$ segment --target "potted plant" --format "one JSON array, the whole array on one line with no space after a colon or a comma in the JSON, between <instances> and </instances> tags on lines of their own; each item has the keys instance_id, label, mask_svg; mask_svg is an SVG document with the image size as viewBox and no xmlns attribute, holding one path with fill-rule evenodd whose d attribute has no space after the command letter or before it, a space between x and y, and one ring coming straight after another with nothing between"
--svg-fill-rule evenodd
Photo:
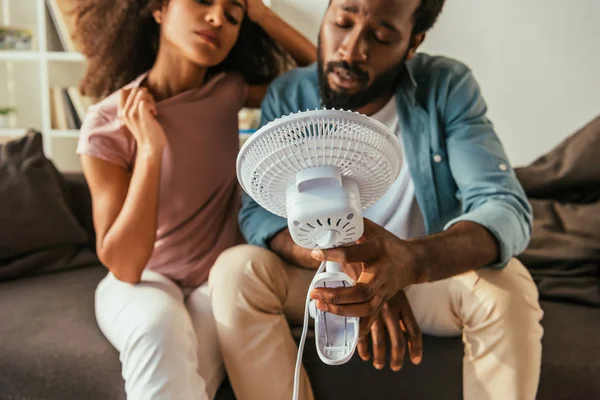
<instances>
[{"instance_id":1,"label":"potted plant","mask_svg":"<svg viewBox=\"0 0 600 400\"><path fill-rule=\"evenodd\" d=\"M0 128L5 128L9 126L9 118L12 113L16 112L16 109L9 107L0 107Z\"/></svg>"}]
</instances>

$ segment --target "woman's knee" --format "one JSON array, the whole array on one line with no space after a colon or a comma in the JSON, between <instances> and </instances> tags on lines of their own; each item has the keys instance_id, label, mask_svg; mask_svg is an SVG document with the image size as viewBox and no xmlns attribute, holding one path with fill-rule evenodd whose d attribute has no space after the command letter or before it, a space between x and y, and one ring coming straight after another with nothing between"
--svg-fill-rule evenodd
<instances>
[{"instance_id":1,"label":"woman's knee","mask_svg":"<svg viewBox=\"0 0 600 400\"><path fill-rule=\"evenodd\" d=\"M126 355L138 349L161 351L166 348L171 352L176 345L180 348L187 345L192 347L195 343L193 327L182 297L169 292L167 288L158 287L156 281L125 287L119 287L96 298L96 314L99 327L108 339L118 350Z\"/></svg>"}]
</instances>

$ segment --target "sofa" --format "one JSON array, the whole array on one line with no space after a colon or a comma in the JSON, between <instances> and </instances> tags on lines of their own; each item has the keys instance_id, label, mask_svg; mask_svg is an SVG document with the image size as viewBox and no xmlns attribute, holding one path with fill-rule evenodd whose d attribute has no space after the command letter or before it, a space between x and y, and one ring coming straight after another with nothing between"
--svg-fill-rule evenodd
<instances>
[{"instance_id":1,"label":"sofa","mask_svg":"<svg viewBox=\"0 0 600 400\"><path fill-rule=\"evenodd\" d=\"M67 268L38 269L0 280L0 400L59 400L82 399L89 400L126 399L118 354L105 339L96 325L94 314L94 289L107 271L98 261L86 261ZM314 348L314 341L309 335L304 360L317 399L460 399L462 391L462 343L460 338L424 337L424 358L421 365L413 366L406 362L401 372L379 371L356 357L346 365L334 367L324 365L319 359ZM540 302L544 311L543 357L538 400L600 399L600 309L564 301L544 301ZM94 234L91 213L91 199L85 180L81 174L60 174L67 203L78 224L87 232L87 243L79 243L77 247L93 253ZM235 399L231 387L226 380L216 396L218 400ZM7 229L10 221L0 218L0 230ZM0 150L0 179L2 179L2 154ZM296 326L294 331L298 337L300 330Z\"/></svg>"}]
</instances>

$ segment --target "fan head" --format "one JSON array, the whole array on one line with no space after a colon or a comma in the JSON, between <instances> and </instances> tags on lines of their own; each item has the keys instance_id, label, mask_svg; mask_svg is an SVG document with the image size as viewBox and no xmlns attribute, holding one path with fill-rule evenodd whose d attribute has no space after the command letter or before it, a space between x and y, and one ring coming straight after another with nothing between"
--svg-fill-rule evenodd
<instances>
[{"instance_id":1,"label":"fan head","mask_svg":"<svg viewBox=\"0 0 600 400\"><path fill-rule=\"evenodd\" d=\"M297 186L297 177L302 171L316 167L335 167L344 179L354 182L357 188L358 204L361 210L367 208L379 199L393 183L399 174L401 161L401 146L396 136L384 125L378 121L358 113L340 110L313 110L292 114L275 120L265 125L248 139L240 151L237 161L237 174L243 189L261 206L272 213L285 218L289 217L286 202L286 193L290 187Z\"/></svg>"}]
</instances>

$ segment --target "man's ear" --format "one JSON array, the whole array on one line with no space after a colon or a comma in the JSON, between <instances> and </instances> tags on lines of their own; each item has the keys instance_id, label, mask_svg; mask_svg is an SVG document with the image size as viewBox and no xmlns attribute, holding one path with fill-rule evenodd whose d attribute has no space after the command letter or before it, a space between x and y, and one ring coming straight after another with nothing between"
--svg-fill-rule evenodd
<instances>
[{"instance_id":1,"label":"man's ear","mask_svg":"<svg viewBox=\"0 0 600 400\"><path fill-rule=\"evenodd\" d=\"M426 37L426 33L422 32L413 36L407 53L407 60L409 60L413 58L417 51L419 47L422 43Z\"/></svg>"}]
</instances>

